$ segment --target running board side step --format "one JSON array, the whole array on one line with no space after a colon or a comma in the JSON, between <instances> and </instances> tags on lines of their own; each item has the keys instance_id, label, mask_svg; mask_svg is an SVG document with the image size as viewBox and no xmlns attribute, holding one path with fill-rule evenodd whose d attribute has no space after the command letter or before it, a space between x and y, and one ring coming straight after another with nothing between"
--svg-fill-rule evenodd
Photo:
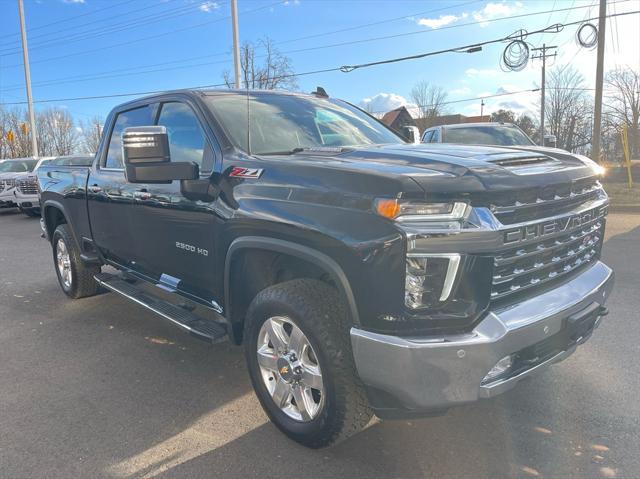
<instances>
[{"instance_id":1,"label":"running board side step","mask_svg":"<svg viewBox=\"0 0 640 479\"><path fill-rule=\"evenodd\" d=\"M100 285L109 290L117 293L152 311L170 321L174 324L186 330L194 336L211 343L217 343L225 340L227 336L226 328L222 325L214 321L201 318L184 309L162 300L154 297L138 288L134 285L122 279L119 276L107 273L99 273L93 277Z\"/></svg>"}]
</instances>

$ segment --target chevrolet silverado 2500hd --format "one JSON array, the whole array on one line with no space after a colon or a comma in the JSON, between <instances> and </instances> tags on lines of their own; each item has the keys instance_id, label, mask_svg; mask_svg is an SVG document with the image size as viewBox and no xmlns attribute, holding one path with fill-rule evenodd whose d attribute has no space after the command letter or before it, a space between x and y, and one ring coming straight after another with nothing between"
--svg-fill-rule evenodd
<instances>
[{"instance_id":1,"label":"chevrolet silverado 2500hd","mask_svg":"<svg viewBox=\"0 0 640 479\"><path fill-rule=\"evenodd\" d=\"M598 166L584 158L489 147L406 143L370 115L349 104L319 93L308 95L277 92L227 91L174 91L117 106L107 119L101 144L91 167L44 166L38 176L45 234L52 246L54 266L63 291L73 299L91 295L101 286L128 298L201 338L214 343L225 338L244 346L249 373L257 396L271 420L288 436L310 447L323 447L364 427L374 413L383 419L438 414L454 406L494 396L570 354L589 337L607 311L604 305L613 285L613 271L600 261L608 199L599 182ZM117 274L101 272L103 264L116 268Z\"/></svg>"}]
</instances>

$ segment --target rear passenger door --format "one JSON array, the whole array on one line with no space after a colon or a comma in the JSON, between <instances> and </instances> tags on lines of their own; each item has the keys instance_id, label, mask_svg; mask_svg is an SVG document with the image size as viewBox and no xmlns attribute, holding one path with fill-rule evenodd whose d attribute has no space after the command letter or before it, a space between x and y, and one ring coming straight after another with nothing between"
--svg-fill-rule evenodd
<instances>
[{"instance_id":1,"label":"rear passenger door","mask_svg":"<svg viewBox=\"0 0 640 479\"><path fill-rule=\"evenodd\" d=\"M153 122L154 108L148 104L115 113L108 139L104 145L97 162L91 172L87 186L88 209L93 241L105 258L118 264L129 266L137 255L137 247L131 225L133 202L133 196L137 186L126 181L123 164L121 138L123 130L128 127L149 125Z\"/></svg>"},{"instance_id":2,"label":"rear passenger door","mask_svg":"<svg viewBox=\"0 0 640 479\"><path fill-rule=\"evenodd\" d=\"M213 299L214 283L214 239L217 220L212 203L189 200L181 194L180 181L173 181L169 184L138 184L135 194L134 225L135 236L140 244L137 268L146 275L169 286L208 300ZM214 160L214 151L203 126L203 120L198 115L194 105L180 101L167 101L160 105L157 124L167 129L172 162L195 162L199 167L201 178L211 176Z\"/></svg>"}]
</instances>

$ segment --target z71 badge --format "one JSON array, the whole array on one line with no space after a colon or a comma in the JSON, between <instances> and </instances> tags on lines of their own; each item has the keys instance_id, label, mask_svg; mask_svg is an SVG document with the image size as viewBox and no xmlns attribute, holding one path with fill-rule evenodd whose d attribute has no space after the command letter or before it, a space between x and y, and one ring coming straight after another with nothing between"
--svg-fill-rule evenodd
<instances>
[{"instance_id":1,"label":"z71 badge","mask_svg":"<svg viewBox=\"0 0 640 479\"><path fill-rule=\"evenodd\" d=\"M264 170L260 168L232 167L230 174L229 172L229 177L242 178L248 178L255 179L259 178L262 174Z\"/></svg>"}]
</instances>

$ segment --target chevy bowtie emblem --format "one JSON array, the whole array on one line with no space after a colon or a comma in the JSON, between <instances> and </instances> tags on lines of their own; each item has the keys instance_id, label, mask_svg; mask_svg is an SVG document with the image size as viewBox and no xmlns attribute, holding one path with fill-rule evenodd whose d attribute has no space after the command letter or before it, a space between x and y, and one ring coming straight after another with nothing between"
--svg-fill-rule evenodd
<instances>
[{"instance_id":1,"label":"chevy bowtie emblem","mask_svg":"<svg viewBox=\"0 0 640 479\"><path fill-rule=\"evenodd\" d=\"M289 371L289 366L282 366L284 367L280 368L280 374L283 375L288 373Z\"/></svg>"}]
</instances>

